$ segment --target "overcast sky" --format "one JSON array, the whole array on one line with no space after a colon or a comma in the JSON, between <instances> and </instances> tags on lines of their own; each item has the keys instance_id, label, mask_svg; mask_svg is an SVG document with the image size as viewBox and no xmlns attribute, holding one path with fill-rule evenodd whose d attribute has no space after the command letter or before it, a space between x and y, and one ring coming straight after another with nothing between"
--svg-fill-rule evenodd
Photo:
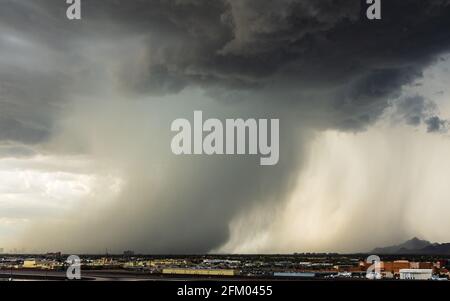
<instances>
[{"instance_id":1,"label":"overcast sky","mask_svg":"<svg viewBox=\"0 0 450 301\"><path fill-rule=\"evenodd\" d=\"M383 0L381 21L364 20L359 0L207 0L112 0L82 1L82 20L67 20L64 0L2 0L0 12L0 248L40 252L59 251L73 253L120 252L130 249L144 253L265 252L337 251L342 252L363 251L416 236L433 241L450 242L450 222L445 213L449 212L450 142L447 131L450 108L448 80L450 75L450 1ZM261 166L255 156L174 156L170 150L171 122L177 118L193 119L193 110L203 110L205 118L280 118L280 162L275 166Z\"/></svg>"}]
</instances>

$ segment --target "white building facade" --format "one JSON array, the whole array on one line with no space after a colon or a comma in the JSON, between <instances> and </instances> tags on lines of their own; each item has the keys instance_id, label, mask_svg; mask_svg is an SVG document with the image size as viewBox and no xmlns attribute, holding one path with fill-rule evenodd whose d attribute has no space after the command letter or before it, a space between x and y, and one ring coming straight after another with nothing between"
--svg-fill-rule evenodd
<instances>
[{"instance_id":1,"label":"white building facade","mask_svg":"<svg viewBox=\"0 0 450 301\"><path fill-rule=\"evenodd\" d=\"M433 270L431 269L400 269L400 279L403 280L429 280L432 278Z\"/></svg>"}]
</instances>

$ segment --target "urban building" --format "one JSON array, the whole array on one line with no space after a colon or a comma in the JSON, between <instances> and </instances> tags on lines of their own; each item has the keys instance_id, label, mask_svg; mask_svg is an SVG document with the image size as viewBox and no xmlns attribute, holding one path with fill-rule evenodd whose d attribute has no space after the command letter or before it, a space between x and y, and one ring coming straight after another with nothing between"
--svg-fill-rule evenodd
<instances>
[{"instance_id":1,"label":"urban building","mask_svg":"<svg viewBox=\"0 0 450 301\"><path fill-rule=\"evenodd\" d=\"M433 270L431 269L401 269L400 272L400 279L403 280L431 280L433 275Z\"/></svg>"},{"instance_id":2,"label":"urban building","mask_svg":"<svg viewBox=\"0 0 450 301\"><path fill-rule=\"evenodd\" d=\"M239 274L238 270L227 269L227 270L223 269L219 270L220 269L185 269L170 268L166 269L163 269L162 272L163 274L182 275L191 275L212 276L235 276Z\"/></svg>"},{"instance_id":3,"label":"urban building","mask_svg":"<svg viewBox=\"0 0 450 301\"><path fill-rule=\"evenodd\" d=\"M317 275L315 273L311 272L275 272L273 275L276 277L283 277L304 278L313 278Z\"/></svg>"},{"instance_id":4,"label":"urban building","mask_svg":"<svg viewBox=\"0 0 450 301\"><path fill-rule=\"evenodd\" d=\"M410 263L408 260L399 260L390 262L389 261L380 263L381 267L381 271L385 272L389 272L395 275L397 274L398 275L400 270L403 269L409 269L411 268Z\"/></svg>"},{"instance_id":5,"label":"urban building","mask_svg":"<svg viewBox=\"0 0 450 301\"><path fill-rule=\"evenodd\" d=\"M36 260L34 259L27 259L25 260L24 261L22 267L25 268L37 268L38 266L38 264Z\"/></svg>"}]
</instances>

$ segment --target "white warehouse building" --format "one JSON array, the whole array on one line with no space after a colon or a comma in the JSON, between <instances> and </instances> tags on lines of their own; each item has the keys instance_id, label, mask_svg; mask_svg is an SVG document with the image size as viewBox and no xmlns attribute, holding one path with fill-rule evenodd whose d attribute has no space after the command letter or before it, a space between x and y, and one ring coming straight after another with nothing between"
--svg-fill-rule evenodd
<instances>
[{"instance_id":1,"label":"white warehouse building","mask_svg":"<svg viewBox=\"0 0 450 301\"><path fill-rule=\"evenodd\" d=\"M400 269L400 279L403 280L428 280L432 279L433 270L431 269Z\"/></svg>"}]
</instances>

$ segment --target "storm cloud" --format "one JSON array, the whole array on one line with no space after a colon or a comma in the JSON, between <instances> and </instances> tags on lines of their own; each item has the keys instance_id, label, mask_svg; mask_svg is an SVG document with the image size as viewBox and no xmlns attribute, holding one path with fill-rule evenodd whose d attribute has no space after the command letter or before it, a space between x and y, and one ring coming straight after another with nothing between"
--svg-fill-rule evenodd
<instances>
[{"instance_id":1,"label":"storm cloud","mask_svg":"<svg viewBox=\"0 0 450 301\"><path fill-rule=\"evenodd\" d=\"M53 220L38 220L24 235L24 240L40 250L57 249L81 252L96 252L107 247L119 251L126 249L157 253L199 253L218 249L231 239L230 224L239 216L248 212L277 212L285 207L305 163L306 150L317 134L324 131L360 132L372 127L391 108L398 120L415 127L425 125L428 132L444 133L448 123L433 100L420 95L404 96L404 89L422 79L425 68L443 61L450 48L450 1L391 0L383 2L383 20L371 21L364 18L365 1L353 0L226 0L82 1L82 21L67 21L65 1L54 0L18 1L3 1L0 15L0 142L6 145L1 157L21 156L88 156L96 162L88 173L114 174L124 182L120 192L103 200L101 194L88 195L83 203ZM202 109L210 118L280 118L280 163L272 168L262 168L250 157L233 158L219 157L176 157L170 151L170 122L176 118L191 118L194 109ZM271 224L271 217L265 216L264 226Z\"/></svg>"}]
</instances>

